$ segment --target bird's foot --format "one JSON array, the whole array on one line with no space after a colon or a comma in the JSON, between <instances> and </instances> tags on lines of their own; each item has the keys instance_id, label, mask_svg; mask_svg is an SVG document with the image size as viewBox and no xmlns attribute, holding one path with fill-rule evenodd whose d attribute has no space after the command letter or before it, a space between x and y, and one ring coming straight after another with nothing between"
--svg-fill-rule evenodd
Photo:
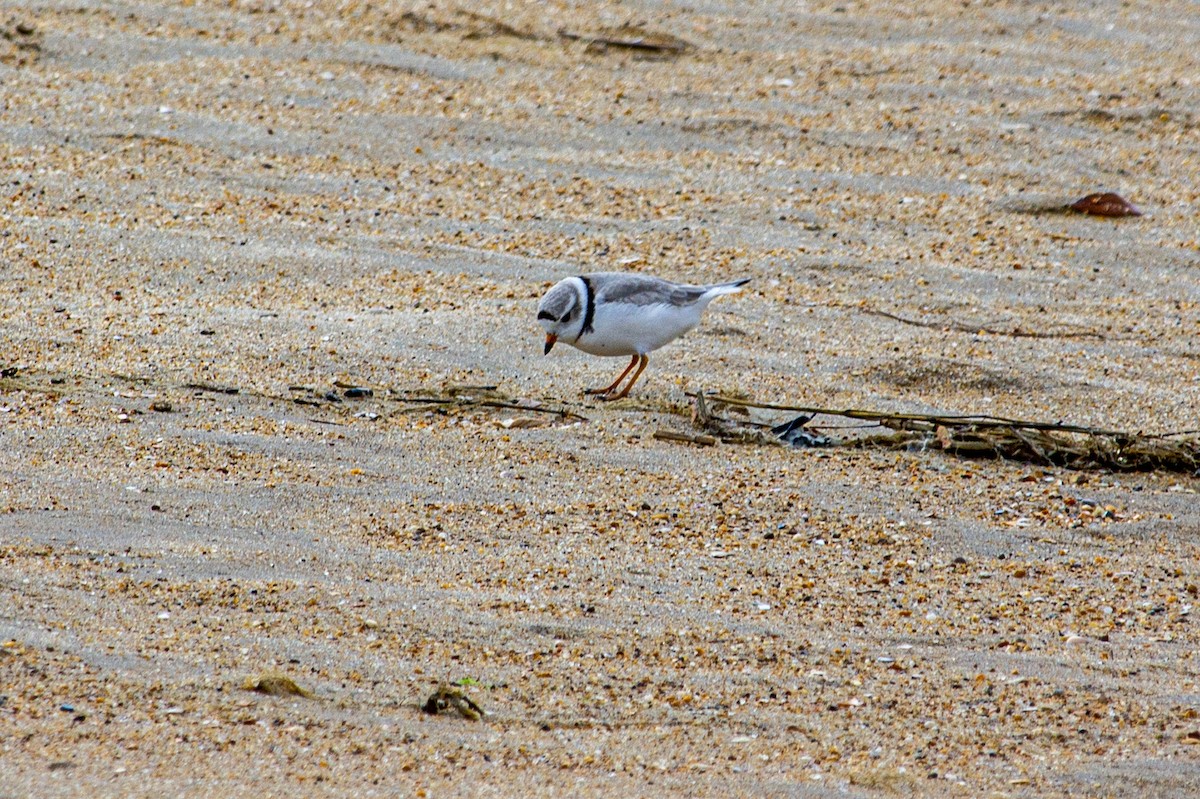
<instances>
[{"instance_id":1,"label":"bird's foot","mask_svg":"<svg viewBox=\"0 0 1200 799\"><path fill-rule=\"evenodd\" d=\"M594 397L601 401L610 401L622 398L627 396L627 392L623 391L619 392L611 388L601 388L599 389L589 389L584 391L585 395Z\"/></svg>"}]
</instances>

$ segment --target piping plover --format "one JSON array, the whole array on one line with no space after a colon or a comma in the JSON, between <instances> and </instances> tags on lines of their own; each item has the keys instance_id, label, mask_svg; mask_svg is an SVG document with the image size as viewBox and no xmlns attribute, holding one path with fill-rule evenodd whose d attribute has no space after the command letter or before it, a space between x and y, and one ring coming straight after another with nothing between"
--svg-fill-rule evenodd
<instances>
[{"instance_id":1,"label":"piping plover","mask_svg":"<svg viewBox=\"0 0 1200 799\"><path fill-rule=\"evenodd\" d=\"M539 302L537 319L547 332L544 351L547 355L557 341L561 340L586 353L602 356L631 356L631 362L612 384L604 388L587 390L587 394L598 394L602 400L615 400L626 396L648 363L648 354L696 327L707 305L718 296L738 291L750 278L714 285L686 285L644 275L607 272L566 278L552 287ZM637 367L624 389L617 390L622 380Z\"/></svg>"}]
</instances>

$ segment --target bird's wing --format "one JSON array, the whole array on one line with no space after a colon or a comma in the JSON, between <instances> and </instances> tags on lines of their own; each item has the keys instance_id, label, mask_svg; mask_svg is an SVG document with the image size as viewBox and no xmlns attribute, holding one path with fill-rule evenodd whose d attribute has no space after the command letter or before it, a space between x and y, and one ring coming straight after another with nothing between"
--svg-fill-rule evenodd
<instances>
[{"instance_id":1,"label":"bird's wing","mask_svg":"<svg viewBox=\"0 0 1200 799\"><path fill-rule=\"evenodd\" d=\"M676 284L666 280L646 276L615 273L604 274L597 296L608 302L626 303L639 306L654 305L664 305L687 306L697 301L706 291L707 287Z\"/></svg>"}]
</instances>

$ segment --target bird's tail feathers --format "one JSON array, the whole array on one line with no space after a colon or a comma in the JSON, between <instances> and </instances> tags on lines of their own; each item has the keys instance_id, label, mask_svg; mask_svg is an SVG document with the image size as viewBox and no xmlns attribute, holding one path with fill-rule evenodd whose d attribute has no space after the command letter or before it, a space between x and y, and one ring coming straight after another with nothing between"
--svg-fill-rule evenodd
<instances>
[{"instance_id":1,"label":"bird's tail feathers","mask_svg":"<svg viewBox=\"0 0 1200 799\"><path fill-rule=\"evenodd\" d=\"M734 293L740 291L742 286L750 282L751 278L745 278L737 280L713 285L709 287L709 292L715 295Z\"/></svg>"}]
</instances>

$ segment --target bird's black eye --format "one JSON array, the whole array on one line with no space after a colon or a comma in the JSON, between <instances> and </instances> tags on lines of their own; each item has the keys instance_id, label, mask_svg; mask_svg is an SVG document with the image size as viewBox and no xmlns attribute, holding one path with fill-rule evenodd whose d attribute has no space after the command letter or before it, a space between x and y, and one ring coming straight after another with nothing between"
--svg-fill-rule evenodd
<instances>
[{"instance_id":1,"label":"bird's black eye","mask_svg":"<svg viewBox=\"0 0 1200 799\"><path fill-rule=\"evenodd\" d=\"M549 320L553 322L559 321L558 318L549 312L543 310L538 313L537 320Z\"/></svg>"}]
</instances>

